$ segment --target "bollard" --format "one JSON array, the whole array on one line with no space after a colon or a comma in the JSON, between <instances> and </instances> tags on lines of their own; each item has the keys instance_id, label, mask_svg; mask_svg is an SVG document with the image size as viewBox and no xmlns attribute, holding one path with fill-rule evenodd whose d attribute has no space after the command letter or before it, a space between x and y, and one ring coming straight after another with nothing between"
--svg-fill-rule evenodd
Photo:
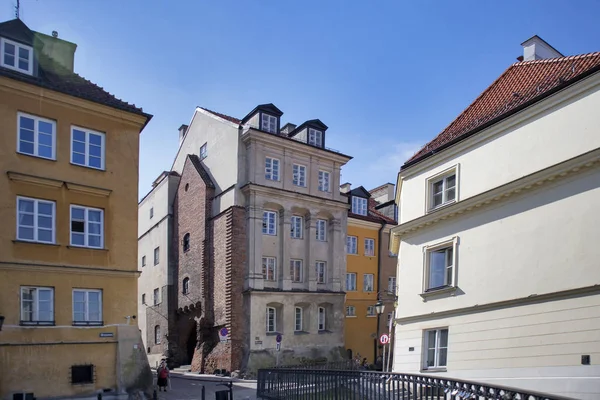
<instances>
[{"instance_id":1,"label":"bollard","mask_svg":"<svg viewBox=\"0 0 600 400\"><path fill-rule=\"evenodd\" d=\"M202 385L201 392L201 400L206 400L205 397L205 387L206 386Z\"/></svg>"},{"instance_id":2,"label":"bollard","mask_svg":"<svg viewBox=\"0 0 600 400\"><path fill-rule=\"evenodd\" d=\"M153 394L153 400L158 400L157 392L156 389L154 389Z\"/></svg>"},{"instance_id":3,"label":"bollard","mask_svg":"<svg viewBox=\"0 0 600 400\"><path fill-rule=\"evenodd\" d=\"M102 400L102 393L98 393L97 398L97 400Z\"/></svg>"}]
</instances>

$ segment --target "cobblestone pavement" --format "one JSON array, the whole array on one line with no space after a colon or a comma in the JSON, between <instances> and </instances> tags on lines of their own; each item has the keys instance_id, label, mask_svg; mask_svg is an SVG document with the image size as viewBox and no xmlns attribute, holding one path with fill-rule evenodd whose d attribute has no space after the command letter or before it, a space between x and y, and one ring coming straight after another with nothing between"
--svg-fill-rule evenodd
<instances>
[{"instance_id":1,"label":"cobblestone pavement","mask_svg":"<svg viewBox=\"0 0 600 400\"><path fill-rule=\"evenodd\" d=\"M205 400L215 400L215 391L228 390L227 386L218 386L218 382L213 382L209 381L204 378L186 375L181 375L171 374L171 388L164 392L157 392L159 400L202 400L201 394L202 386L205 386ZM233 388L233 400L256 400L256 382L235 382Z\"/></svg>"}]
</instances>

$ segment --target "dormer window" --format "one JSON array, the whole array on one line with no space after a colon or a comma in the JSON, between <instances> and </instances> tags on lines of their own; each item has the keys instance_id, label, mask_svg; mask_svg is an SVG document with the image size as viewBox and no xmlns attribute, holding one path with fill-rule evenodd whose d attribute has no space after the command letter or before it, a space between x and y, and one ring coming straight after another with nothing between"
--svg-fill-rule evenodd
<instances>
[{"instance_id":1,"label":"dormer window","mask_svg":"<svg viewBox=\"0 0 600 400\"><path fill-rule=\"evenodd\" d=\"M274 116L266 114L262 113L264 114L261 114L261 130L271 133L277 133L277 118Z\"/></svg>"},{"instance_id":2,"label":"dormer window","mask_svg":"<svg viewBox=\"0 0 600 400\"><path fill-rule=\"evenodd\" d=\"M309 128L308 133L308 144L319 147L323 147L323 132L315 129Z\"/></svg>"},{"instance_id":3,"label":"dormer window","mask_svg":"<svg viewBox=\"0 0 600 400\"><path fill-rule=\"evenodd\" d=\"M0 38L0 65L3 67L31 75L33 74L33 48L4 38Z\"/></svg>"},{"instance_id":4,"label":"dormer window","mask_svg":"<svg viewBox=\"0 0 600 400\"><path fill-rule=\"evenodd\" d=\"M366 216L367 214L367 200L368 199L354 196L352 198L352 213Z\"/></svg>"}]
</instances>

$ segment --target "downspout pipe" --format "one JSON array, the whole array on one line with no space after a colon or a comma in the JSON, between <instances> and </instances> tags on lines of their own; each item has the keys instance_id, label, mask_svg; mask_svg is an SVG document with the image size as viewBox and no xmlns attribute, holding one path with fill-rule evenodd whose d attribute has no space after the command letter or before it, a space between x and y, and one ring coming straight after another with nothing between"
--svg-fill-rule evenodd
<instances>
[{"instance_id":1,"label":"downspout pipe","mask_svg":"<svg viewBox=\"0 0 600 400\"><path fill-rule=\"evenodd\" d=\"M378 232L378 254L377 277L378 275L377 284L377 289L376 287L377 295L377 299L381 301L381 280L382 258L382 247L383 231L385 227L386 223L382 218L381 222L381 226ZM380 331L380 321L381 315L377 313L377 336L375 340L376 344L375 345L375 362L377 359L378 351L377 351L379 343Z\"/></svg>"}]
</instances>

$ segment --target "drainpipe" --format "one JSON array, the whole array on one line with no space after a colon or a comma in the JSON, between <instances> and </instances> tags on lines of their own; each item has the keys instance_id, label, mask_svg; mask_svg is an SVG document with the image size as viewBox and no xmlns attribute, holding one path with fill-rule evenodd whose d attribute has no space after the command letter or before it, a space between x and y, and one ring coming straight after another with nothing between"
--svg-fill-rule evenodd
<instances>
[{"instance_id":1,"label":"drainpipe","mask_svg":"<svg viewBox=\"0 0 600 400\"><path fill-rule=\"evenodd\" d=\"M383 231L385 227L386 222L382 220L381 227L378 232L378 254L377 277L378 275L376 292L377 294L377 300L381 300L381 293L380 289L381 283L382 256L381 252L382 248ZM380 322L381 314L377 314L377 334L375 339L374 352L374 363L377 359L378 353L377 349L379 341L380 333Z\"/></svg>"}]
</instances>

